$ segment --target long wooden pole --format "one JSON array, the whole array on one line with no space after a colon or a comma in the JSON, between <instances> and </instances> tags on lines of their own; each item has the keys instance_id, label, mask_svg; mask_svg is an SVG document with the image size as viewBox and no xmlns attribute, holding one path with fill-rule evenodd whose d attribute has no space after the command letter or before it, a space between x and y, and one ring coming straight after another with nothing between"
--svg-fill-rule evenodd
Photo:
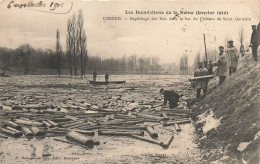
<instances>
[{"instance_id":1,"label":"long wooden pole","mask_svg":"<svg viewBox=\"0 0 260 164\"><path fill-rule=\"evenodd\" d=\"M204 40L205 53L206 61L208 64L207 52L206 45L205 34L203 34Z\"/></svg>"}]
</instances>

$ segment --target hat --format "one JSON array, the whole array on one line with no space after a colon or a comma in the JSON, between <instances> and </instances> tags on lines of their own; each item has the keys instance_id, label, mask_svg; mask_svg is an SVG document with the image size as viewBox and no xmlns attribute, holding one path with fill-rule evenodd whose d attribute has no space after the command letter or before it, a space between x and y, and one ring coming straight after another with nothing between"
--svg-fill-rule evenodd
<instances>
[{"instance_id":1,"label":"hat","mask_svg":"<svg viewBox=\"0 0 260 164\"><path fill-rule=\"evenodd\" d=\"M223 46L219 46L219 48L224 49L224 47Z\"/></svg>"},{"instance_id":2,"label":"hat","mask_svg":"<svg viewBox=\"0 0 260 164\"><path fill-rule=\"evenodd\" d=\"M252 25L252 27L256 27L256 25Z\"/></svg>"},{"instance_id":3,"label":"hat","mask_svg":"<svg viewBox=\"0 0 260 164\"><path fill-rule=\"evenodd\" d=\"M233 40L229 40L231 41L228 41L228 43L233 43Z\"/></svg>"},{"instance_id":4,"label":"hat","mask_svg":"<svg viewBox=\"0 0 260 164\"><path fill-rule=\"evenodd\" d=\"M200 61L199 63L198 61L198 65L202 64L204 63Z\"/></svg>"}]
</instances>

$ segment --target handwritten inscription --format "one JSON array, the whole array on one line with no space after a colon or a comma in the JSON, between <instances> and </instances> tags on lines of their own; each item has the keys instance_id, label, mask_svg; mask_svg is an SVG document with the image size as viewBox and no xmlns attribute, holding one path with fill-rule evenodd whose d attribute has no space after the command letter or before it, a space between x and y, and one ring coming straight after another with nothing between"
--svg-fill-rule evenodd
<instances>
[{"instance_id":1,"label":"handwritten inscription","mask_svg":"<svg viewBox=\"0 0 260 164\"><path fill-rule=\"evenodd\" d=\"M18 3L14 1L11 1L7 6L8 9L16 8L17 9L27 9L25 8L32 10L43 12L58 14L64 14L68 13L72 9L73 3L68 4L56 2L51 2L47 4L46 2L42 1L37 2L29 1L26 3ZM54 12L58 10L60 11L57 13ZM64 9L67 11L62 11L60 10Z\"/></svg>"}]
</instances>

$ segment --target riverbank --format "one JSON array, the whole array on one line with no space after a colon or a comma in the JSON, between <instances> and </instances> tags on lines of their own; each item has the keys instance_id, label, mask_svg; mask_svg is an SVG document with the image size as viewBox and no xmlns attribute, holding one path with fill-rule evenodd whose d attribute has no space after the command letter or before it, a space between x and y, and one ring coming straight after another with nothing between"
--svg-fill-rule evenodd
<instances>
[{"instance_id":1,"label":"riverbank","mask_svg":"<svg viewBox=\"0 0 260 164\"><path fill-rule=\"evenodd\" d=\"M259 60L257 63L253 61L251 54L248 54L240 59L237 71L234 75L227 77L226 82L221 86L216 87L217 79L213 79L209 84L211 92L206 98L202 99L191 107L192 112L191 116L195 121L196 130L200 137L198 141L200 147L206 152L203 158L207 160L207 162L238 163L254 163L258 164L260 160L259 156L260 152L259 150L260 140L259 136L260 124L259 120L260 78L260 65Z\"/></svg>"}]
</instances>

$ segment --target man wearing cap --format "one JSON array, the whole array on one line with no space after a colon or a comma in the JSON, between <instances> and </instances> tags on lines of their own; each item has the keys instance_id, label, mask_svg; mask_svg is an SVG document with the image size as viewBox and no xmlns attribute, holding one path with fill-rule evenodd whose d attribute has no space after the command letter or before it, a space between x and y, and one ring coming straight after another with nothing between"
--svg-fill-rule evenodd
<instances>
[{"instance_id":1,"label":"man wearing cap","mask_svg":"<svg viewBox=\"0 0 260 164\"><path fill-rule=\"evenodd\" d=\"M230 64L229 69L229 74L230 76L234 73L236 72L238 61L239 56L238 51L236 47L234 47L233 42L231 39L229 42L228 40L228 46L227 53L229 57Z\"/></svg>"},{"instance_id":2,"label":"man wearing cap","mask_svg":"<svg viewBox=\"0 0 260 164\"><path fill-rule=\"evenodd\" d=\"M251 41L249 47L253 48L252 49L252 54L255 62L256 60L257 62L257 51L259 44L259 34L257 30L256 25L252 25L252 28L253 32L252 30Z\"/></svg>"},{"instance_id":3,"label":"man wearing cap","mask_svg":"<svg viewBox=\"0 0 260 164\"><path fill-rule=\"evenodd\" d=\"M178 105L179 99L180 97L175 91L171 90L164 90L163 87L160 91L160 93L164 95L164 101L163 105L165 106L167 103L167 101L169 101L169 105L171 109L174 108L176 108Z\"/></svg>"},{"instance_id":4,"label":"man wearing cap","mask_svg":"<svg viewBox=\"0 0 260 164\"><path fill-rule=\"evenodd\" d=\"M219 52L219 57L218 62L217 60L214 64L214 66L218 66L217 71L217 76L219 76L219 85L221 85L225 80L226 79L227 65L226 55L224 51L224 47L222 46L220 46L219 48L220 54Z\"/></svg>"},{"instance_id":5,"label":"man wearing cap","mask_svg":"<svg viewBox=\"0 0 260 164\"><path fill-rule=\"evenodd\" d=\"M196 81L195 82L195 87L197 91L197 95L196 98L200 98L200 93L202 88L204 95L204 97L207 93L208 79L201 79ZM203 64L204 63L200 62L198 64L199 67L196 70L194 74L194 77L204 76L208 75L208 70L205 68L203 68Z\"/></svg>"}]
</instances>

